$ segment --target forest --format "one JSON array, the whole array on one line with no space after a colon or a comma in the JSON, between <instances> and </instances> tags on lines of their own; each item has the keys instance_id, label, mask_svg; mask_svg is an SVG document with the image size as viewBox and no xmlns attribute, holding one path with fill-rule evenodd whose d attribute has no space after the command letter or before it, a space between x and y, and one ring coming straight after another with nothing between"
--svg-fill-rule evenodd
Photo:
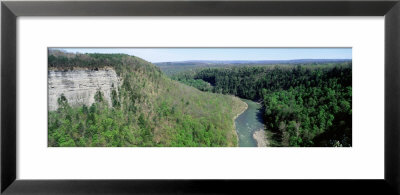
<instances>
[{"instance_id":1,"label":"forest","mask_svg":"<svg viewBox=\"0 0 400 195\"><path fill-rule=\"evenodd\" d=\"M48 147L149 147L153 146L162 147L202 147L237 146L237 137L232 119L239 111L244 106L240 99L233 96L208 92L203 92L197 89L170 79L156 66L140 58L124 54L76 54L59 51L49 51L48 60L49 71L69 71L77 68L89 70L96 70L106 66L114 69L123 82L120 86L113 86L111 95L112 101L111 106L105 101L103 92L99 91L94 95L95 101L92 105L82 105L78 107L71 107L66 96L62 95L58 98L58 110L48 111Z\"/></svg>"},{"instance_id":2,"label":"forest","mask_svg":"<svg viewBox=\"0 0 400 195\"><path fill-rule=\"evenodd\" d=\"M230 94L242 98L262 102L264 109L265 130L268 134L270 146L328 146L347 147L352 145L352 62L339 62L341 63L299 64L265 66L247 66L215 68L203 68L187 71L179 72L171 76L173 79L204 91L222 94Z\"/></svg>"},{"instance_id":3,"label":"forest","mask_svg":"<svg viewBox=\"0 0 400 195\"><path fill-rule=\"evenodd\" d=\"M157 66L168 76L172 76L178 73L188 71L193 71L197 69L212 68L220 68L243 67L260 67L264 66L285 65L308 65L329 64L338 63L351 62L351 59L295 59L293 60L203 60L181 61L163 62L153 63Z\"/></svg>"},{"instance_id":4,"label":"forest","mask_svg":"<svg viewBox=\"0 0 400 195\"><path fill-rule=\"evenodd\" d=\"M262 115L269 146L284 147L352 147L352 63L348 60L323 60L314 62L306 60L292 61L288 63L273 64L266 61L254 62L204 62L199 61L175 63L161 63L157 66L138 57L126 54L70 53L59 50L49 50L48 61L48 71L67 72L77 70L95 71L111 67L122 81L120 85L113 85L111 91L111 102L107 102L105 95L100 90L95 93L93 105L71 106L68 99L62 94L58 98L58 109L48 111L48 146L53 147L214 147L238 146L238 138L234 120L247 106L240 98L256 101L262 105Z\"/></svg>"}]
</instances>

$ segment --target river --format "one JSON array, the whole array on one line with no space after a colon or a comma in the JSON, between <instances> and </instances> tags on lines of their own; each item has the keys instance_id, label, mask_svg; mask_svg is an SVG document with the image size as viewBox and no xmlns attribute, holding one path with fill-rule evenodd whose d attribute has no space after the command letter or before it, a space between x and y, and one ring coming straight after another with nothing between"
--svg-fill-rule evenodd
<instances>
[{"instance_id":1,"label":"river","mask_svg":"<svg viewBox=\"0 0 400 195\"><path fill-rule=\"evenodd\" d=\"M254 132L261 129L264 129L264 123L263 118L262 105L256 102L250 100L244 99L240 99L243 101L248 104L248 108L241 115L237 117L235 121L236 129L239 139L239 147L257 147L257 143L255 139L254 141L253 134Z\"/></svg>"}]
</instances>

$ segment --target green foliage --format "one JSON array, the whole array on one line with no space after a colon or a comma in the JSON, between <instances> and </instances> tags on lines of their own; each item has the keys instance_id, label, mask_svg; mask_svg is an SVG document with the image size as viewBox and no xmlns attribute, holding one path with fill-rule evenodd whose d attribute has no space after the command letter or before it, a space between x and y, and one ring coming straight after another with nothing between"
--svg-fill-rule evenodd
<instances>
[{"instance_id":1,"label":"green foliage","mask_svg":"<svg viewBox=\"0 0 400 195\"><path fill-rule=\"evenodd\" d=\"M213 87L211 88L213 92L218 93L231 94L243 98L255 100L262 99L262 89L266 89L270 91L281 90L279 89L286 90L292 87L301 85L310 86L315 86L320 81L335 74L336 77L341 77L335 72L343 70L342 74L347 75L351 72L351 63L342 63L340 64L314 65L280 65L264 67L253 67L249 66L239 67L213 68L197 69L197 71L182 72L171 77L174 79L204 91L209 91L209 88L203 89L203 87L188 81L195 80L203 80ZM338 81L341 84L346 86L351 85L351 77L345 77Z\"/></svg>"},{"instance_id":2,"label":"green foliage","mask_svg":"<svg viewBox=\"0 0 400 195\"><path fill-rule=\"evenodd\" d=\"M96 103L97 102L100 103L98 102L103 102L103 95L101 91L99 89L95 94L94 98Z\"/></svg>"},{"instance_id":3,"label":"green foliage","mask_svg":"<svg viewBox=\"0 0 400 195\"><path fill-rule=\"evenodd\" d=\"M242 67L220 68L208 68L195 71L184 72L171 77L177 80L195 87L201 90L205 90L202 87L187 81L200 79L211 84L213 92L217 93L232 94L244 98L262 101L265 109L264 118L266 130L271 131L270 140L272 146L351 146L352 108L351 110L352 99L351 88L352 74L351 63L340 63L342 64L319 65L285 65L270 67Z\"/></svg>"},{"instance_id":4,"label":"green foliage","mask_svg":"<svg viewBox=\"0 0 400 195\"><path fill-rule=\"evenodd\" d=\"M57 99L57 100L59 107L64 108L69 107L67 98L66 98L64 94L61 94L60 98Z\"/></svg>"},{"instance_id":5,"label":"green foliage","mask_svg":"<svg viewBox=\"0 0 400 195\"><path fill-rule=\"evenodd\" d=\"M352 88L350 87L343 88L333 80L328 80L327 83L333 84L335 88L325 87L308 87L301 86L284 90L264 94L264 102L266 109L265 115L266 123L266 128L275 133L274 138L280 141L282 146L332 146L332 143L338 142L345 146L350 146L351 132L351 100L351 96L346 92ZM329 136L323 136L329 133Z\"/></svg>"},{"instance_id":6,"label":"green foliage","mask_svg":"<svg viewBox=\"0 0 400 195\"><path fill-rule=\"evenodd\" d=\"M58 51L49 51L49 69L64 71L80 68L95 71L102 68L112 67L122 79L121 86L112 86L111 95L111 102L107 102L100 89L96 92L93 105L71 107L68 103L68 99L62 94L58 100L58 110L48 112L48 134L49 146L66 147L82 147L171 146L175 147L236 146L237 142L234 132L232 118L238 113L240 101L226 94L236 95L243 98L261 101L265 107L264 119L270 140L271 146L351 146L352 142L351 126L352 122L352 75L351 63L329 64L264 66L260 67L245 66L241 67L206 68L183 72L172 76L175 82L162 74L159 68L139 58L123 54L71 54Z\"/></svg>"},{"instance_id":7,"label":"green foliage","mask_svg":"<svg viewBox=\"0 0 400 195\"><path fill-rule=\"evenodd\" d=\"M210 83L203 81L205 80L200 79L186 78L189 76L185 74L178 74L171 77L171 78L187 85L192 86L202 91L211 92L213 91L213 87L210 84Z\"/></svg>"},{"instance_id":8,"label":"green foliage","mask_svg":"<svg viewBox=\"0 0 400 195\"><path fill-rule=\"evenodd\" d=\"M62 95L59 99L59 108L55 111L49 111L48 130L49 147L135 147L167 146L171 147L222 146L237 146L237 141L233 134L234 130L232 118L235 114L234 109L239 102L235 97L218 94L206 93L174 81L163 75L157 67L138 58L122 54L71 54L54 51L49 54L49 68L57 70L65 71L77 68L86 68L94 71L98 68L113 67L122 79L121 86L112 86L110 97L112 102L107 101L100 89L95 93L93 105L83 105L79 107L71 107L66 97ZM198 83L206 83L199 80Z\"/></svg>"},{"instance_id":9,"label":"green foliage","mask_svg":"<svg viewBox=\"0 0 400 195\"><path fill-rule=\"evenodd\" d=\"M147 72L151 78L157 77L161 76L161 70L157 67L149 63L142 59L132 56L125 54L108 54L94 53L80 54L66 53L62 51L56 50L49 50L48 61L48 67L51 69L64 70L71 70L78 67L96 71L102 68L113 67L118 75L122 74L126 68L130 69L134 71Z\"/></svg>"}]
</instances>

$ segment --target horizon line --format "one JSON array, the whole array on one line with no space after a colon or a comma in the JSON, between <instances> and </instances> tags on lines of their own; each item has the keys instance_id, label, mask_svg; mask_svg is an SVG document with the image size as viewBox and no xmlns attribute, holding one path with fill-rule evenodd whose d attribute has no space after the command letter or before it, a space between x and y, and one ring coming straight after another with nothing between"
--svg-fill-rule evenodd
<instances>
[{"instance_id":1,"label":"horizon line","mask_svg":"<svg viewBox=\"0 0 400 195\"><path fill-rule=\"evenodd\" d=\"M151 62L154 63L159 63L176 62L197 62L195 61L201 62L208 61L221 62L238 61L251 62L255 62L260 61L258 62L267 61L286 61L303 60L347 60L352 61L352 58L295 58L293 59L281 59L267 60L269 59L261 60L239 60L241 59L233 60L189 60L171 61L167 61ZM141 57L132 55L130 56L139 57L139 58Z\"/></svg>"}]
</instances>

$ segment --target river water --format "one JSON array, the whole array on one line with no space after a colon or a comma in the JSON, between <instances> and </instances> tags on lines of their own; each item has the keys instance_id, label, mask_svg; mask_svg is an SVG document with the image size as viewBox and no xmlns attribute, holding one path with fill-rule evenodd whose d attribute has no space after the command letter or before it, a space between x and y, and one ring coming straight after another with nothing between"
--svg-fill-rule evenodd
<instances>
[{"instance_id":1,"label":"river water","mask_svg":"<svg viewBox=\"0 0 400 195\"><path fill-rule=\"evenodd\" d=\"M262 105L256 102L250 100L244 99L240 99L243 101L247 103L248 105L248 109L235 119L236 130L238 134L239 140L239 147L257 147L257 142L254 140L253 135L254 132L260 129L264 129L264 123L263 118Z\"/></svg>"}]
</instances>

